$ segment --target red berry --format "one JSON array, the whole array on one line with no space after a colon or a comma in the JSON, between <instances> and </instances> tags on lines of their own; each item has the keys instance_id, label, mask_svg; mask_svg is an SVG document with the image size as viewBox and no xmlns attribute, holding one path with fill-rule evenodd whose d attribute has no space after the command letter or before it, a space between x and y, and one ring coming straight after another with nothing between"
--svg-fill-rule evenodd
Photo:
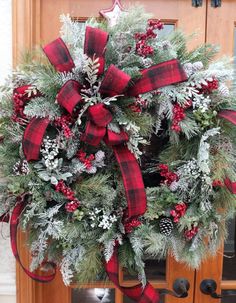
<instances>
[{"instance_id":1,"label":"red berry","mask_svg":"<svg viewBox=\"0 0 236 303\"><path fill-rule=\"evenodd\" d=\"M67 203L66 203L65 207L68 213L69 212L73 212L78 209L79 205L80 205L79 201L75 200L76 201L71 201Z\"/></svg>"},{"instance_id":2,"label":"red berry","mask_svg":"<svg viewBox=\"0 0 236 303\"><path fill-rule=\"evenodd\" d=\"M126 222L124 225L126 234L127 233L131 233L135 227L137 227L141 225L141 221L140 221L137 219L133 219L129 222Z\"/></svg>"},{"instance_id":3,"label":"red berry","mask_svg":"<svg viewBox=\"0 0 236 303\"><path fill-rule=\"evenodd\" d=\"M220 180L215 180L212 182L212 186L215 187L223 187L224 185L224 183Z\"/></svg>"}]
</instances>

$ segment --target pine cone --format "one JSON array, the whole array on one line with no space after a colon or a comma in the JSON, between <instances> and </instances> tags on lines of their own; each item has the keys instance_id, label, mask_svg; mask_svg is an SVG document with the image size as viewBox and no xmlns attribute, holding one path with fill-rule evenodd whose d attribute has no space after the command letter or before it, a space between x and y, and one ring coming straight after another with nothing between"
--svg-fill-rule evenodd
<instances>
[{"instance_id":1,"label":"pine cone","mask_svg":"<svg viewBox=\"0 0 236 303\"><path fill-rule=\"evenodd\" d=\"M13 173L16 175L28 175L30 170L29 171L29 166L27 161L25 160L20 161L16 162L14 166L13 167Z\"/></svg>"},{"instance_id":2,"label":"pine cone","mask_svg":"<svg viewBox=\"0 0 236 303\"><path fill-rule=\"evenodd\" d=\"M193 68L192 63L185 63L183 67L185 72L188 78L189 77L191 76L193 72Z\"/></svg>"},{"instance_id":3,"label":"pine cone","mask_svg":"<svg viewBox=\"0 0 236 303\"><path fill-rule=\"evenodd\" d=\"M162 218L159 223L160 233L166 236L169 236L172 232L174 227L173 224L172 220L169 218Z\"/></svg>"}]
</instances>

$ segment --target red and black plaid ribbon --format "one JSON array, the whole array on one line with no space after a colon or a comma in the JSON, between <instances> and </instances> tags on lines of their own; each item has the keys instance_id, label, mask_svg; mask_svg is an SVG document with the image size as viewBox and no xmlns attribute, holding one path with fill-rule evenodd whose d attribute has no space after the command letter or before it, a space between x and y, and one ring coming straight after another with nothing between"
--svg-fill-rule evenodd
<instances>
[{"instance_id":1,"label":"red and black plaid ribbon","mask_svg":"<svg viewBox=\"0 0 236 303\"><path fill-rule=\"evenodd\" d=\"M128 93L131 96L136 96L140 94L146 93L159 88L176 83L182 82L187 80L187 77L183 69L178 60L174 59L172 60L166 61L150 67L141 71L142 76L135 83L129 90Z\"/></svg>"},{"instance_id":2,"label":"red and black plaid ribbon","mask_svg":"<svg viewBox=\"0 0 236 303\"><path fill-rule=\"evenodd\" d=\"M9 214L7 213L6 213L1 216L0 217L0 222L4 222L8 223L10 218Z\"/></svg>"},{"instance_id":3,"label":"red and black plaid ribbon","mask_svg":"<svg viewBox=\"0 0 236 303\"><path fill-rule=\"evenodd\" d=\"M146 209L146 197L144 185L140 169L136 159L124 143L128 141L128 135L123 130L119 133L115 133L111 131L106 129L107 124L111 122L112 116L108 109L105 108L104 104L97 104L89 108L89 116L91 120L87 122L87 123L83 139L85 141L91 145L95 146L99 144L103 138L106 144L112 146L116 158L121 170L127 201L128 207L128 218L136 217L141 215L145 213Z\"/></svg>"},{"instance_id":4,"label":"red and black plaid ribbon","mask_svg":"<svg viewBox=\"0 0 236 303\"><path fill-rule=\"evenodd\" d=\"M131 77L113 65L110 65L101 84L100 89L100 93L104 95L114 96L123 94L126 90L130 81Z\"/></svg>"},{"instance_id":5,"label":"red and black plaid ribbon","mask_svg":"<svg viewBox=\"0 0 236 303\"><path fill-rule=\"evenodd\" d=\"M146 209L146 195L140 168L134 156L128 149L125 143L128 141L128 135L123 131L118 134L107 129L107 125L112 121L112 116L109 110L102 104L98 104L91 106L88 110L88 119L83 139L89 144L97 146L103 139L106 144L111 145L121 170L128 206L128 219L139 216L145 213ZM123 72L113 65L110 65L102 81L100 88L100 93L105 96L112 96L124 94L132 96L151 91L161 87L186 80L187 78L183 70L178 61L174 59L154 66L141 71L142 77L129 89L130 80L130 76ZM155 303L159 302L159 297L157 293L148 282L144 290L141 284L128 289L120 286L118 279L118 265L117 248L110 261L105 265L109 276L116 286L120 288L124 293L140 303ZM39 156L40 145L47 126L49 122L48 119L39 119L35 118L30 122L25 131L23 142L24 152L28 160L37 160ZM108 34L102 30L90 27L86 27L84 51L90 58L99 58L99 74L103 73L105 65L105 52L108 39ZM64 43L61 39L57 39L45 47L44 51L50 61L58 71L68 71L72 69L74 65L68 50ZM80 93L80 84L70 79L61 89L58 95L58 103L63 107L71 114L77 104L82 101Z\"/></svg>"},{"instance_id":6,"label":"red and black plaid ribbon","mask_svg":"<svg viewBox=\"0 0 236 303\"><path fill-rule=\"evenodd\" d=\"M218 115L218 117L223 118L227 120L233 124L236 125L236 111L232 110L229 110L225 109L227 110L222 110ZM228 178L227 177L224 181L225 185L232 194L236 194L236 182L234 181L232 181Z\"/></svg>"},{"instance_id":7,"label":"red and black plaid ribbon","mask_svg":"<svg viewBox=\"0 0 236 303\"><path fill-rule=\"evenodd\" d=\"M221 110L223 111L219 112L218 116L221 118L223 118L227 120L233 124L236 125L236 111L232 110L227 110L227 109L225 110Z\"/></svg>"},{"instance_id":8,"label":"red and black plaid ribbon","mask_svg":"<svg viewBox=\"0 0 236 303\"><path fill-rule=\"evenodd\" d=\"M36 274L31 272L27 269L26 269L22 263L18 252L17 241L17 233L19 222L20 217L26 205L26 203L25 198L27 194L25 194L18 197L18 201L12 212L10 220L10 231L11 245L12 251L16 259L19 263L26 274L31 278L36 281L41 282L48 282L52 281L55 277L56 273L56 268L54 264L50 262L50 266L54 268L54 272L50 275L44 276L40 276Z\"/></svg>"},{"instance_id":9,"label":"red and black plaid ribbon","mask_svg":"<svg viewBox=\"0 0 236 303\"><path fill-rule=\"evenodd\" d=\"M128 218L137 217L145 213L147 204L146 201L146 194L142 176L140 168L136 159L134 156L124 144L112 146L114 152L118 163L121 170L126 197L128 204Z\"/></svg>"},{"instance_id":10,"label":"red and black plaid ribbon","mask_svg":"<svg viewBox=\"0 0 236 303\"><path fill-rule=\"evenodd\" d=\"M68 49L64 42L61 38L59 38L46 45L43 49L44 51L52 65L55 67L58 72L67 72L69 71L75 66Z\"/></svg>"},{"instance_id":11,"label":"red and black plaid ribbon","mask_svg":"<svg viewBox=\"0 0 236 303\"><path fill-rule=\"evenodd\" d=\"M44 134L49 123L49 119L45 118L33 118L27 126L24 133L22 145L24 154L25 154L27 161L32 160L38 160L42 141L43 139Z\"/></svg>"},{"instance_id":12,"label":"red and black plaid ribbon","mask_svg":"<svg viewBox=\"0 0 236 303\"><path fill-rule=\"evenodd\" d=\"M106 271L108 275L110 280L121 290L124 294L137 302L142 303L158 303L159 301L159 296L158 292L154 289L150 283L148 281L147 283L144 288L143 288L142 284L138 284L134 286L130 287L123 287L120 285L119 278L119 274L118 276L119 270L118 251L118 247L116 246L114 250L114 252L110 260L106 263L105 264Z\"/></svg>"},{"instance_id":13,"label":"red and black plaid ribbon","mask_svg":"<svg viewBox=\"0 0 236 303\"><path fill-rule=\"evenodd\" d=\"M100 29L87 26L86 28L85 37L84 48L84 52L88 57L93 58L93 55L94 56L100 60L98 61L100 65L98 69L98 74L102 74L104 72L105 64L105 55L106 47L108 39L108 33L101 30Z\"/></svg>"},{"instance_id":14,"label":"red and black plaid ribbon","mask_svg":"<svg viewBox=\"0 0 236 303\"><path fill-rule=\"evenodd\" d=\"M59 92L57 96L57 100L59 104L63 107L72 115L74 109L78 104L82 102L82 98L79 92L79 91L82 87L78 82L73 80L69 80L63 85Z\"/></svg>"}]
</instances>

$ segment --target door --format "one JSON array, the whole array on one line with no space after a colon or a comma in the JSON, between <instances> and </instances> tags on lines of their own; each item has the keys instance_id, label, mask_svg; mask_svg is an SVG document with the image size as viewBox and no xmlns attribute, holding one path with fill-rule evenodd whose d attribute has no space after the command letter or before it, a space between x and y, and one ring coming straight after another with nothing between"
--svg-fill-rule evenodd
<instances>
[{"instance_id":1,"label":"door","mask_svg":"<svg viewBox=\"0 0 236 303\"><path fill-rule=\"evenodd\" d=\"M235 250L236 244L235 223L235 219L228 222L229 234L228 239L225 241L224 248L222 244L222 251L219 251L216 257L210 259L206 262L202 264L201 268L196 272L195 293L195 303L236 303L236 261ZM225 0L221 1L208 1L207 10L206 35L206 41L210 43L220 45L220 51L218 57L225 55L232 56L230 57L236 56L236 1L232 0ZM219 299L213 298L208 295L204 294L200 290L200 285L204 279L213 279L217 285L216 293L218 294L222 293L223 298ZM218 4L218 7L213 7L214 3ZM234 60L235 72L236 70L236 61Z\"/></svg>"},{"instance_id":2,"label":"door","mask_svg":"<svg viewBox=\"0 0 236 303\"><path fill-rule=\"evenodd\" d=\"M189 44L189 49L205 42L219 43L223 45L222 53L233 54L233 37L235 22L233 18L236 7L235 1L225 0L222 7L216 8L211 7L211 1L171 0L144 0L140 1L145 7L146 11L153 13L154 17L162 19L165 24L165 30L172 30L176 28L183 29L187 35L197 31L197 36ZM89 0L13 0L14 10L13 14L14 38L14 63L18 61L22 50L26 48L32 49L36 44L45 44L58 37L60 28L59 15L63 13L68 13L74 18L80 21L92 16L99 16L99 10L111 7L112 0L103 0L97 1ZM236 275L228 281L222 281L222 266L223 262L222 251L216 257L203 264L200 270L196 271L186 269L183 265L178 263L170 256L164 261L159 263L153 260L148 260L146 265L148 278L155 288L162 289L172 289L174 281L178 278L186 278L190 284L189 297L178 299L168 295L161 299L163 303L174 303L181 302L190 303L219 302L219 300L211 298L200 291L200 284L204 279L213 278L218 285L218 289L236 288ZM99 289L105 289L110 301L115 303L130 302L119 290L115 289L112 283L97 282L93 284L85 285L78 291L75 284L70 287L64 287L59 273L54 281L48 285L36 283L29 279L17 265L17 277L18 303L52 303L56 302L71 303L94 303L99 302ZM20 252L25 265L29 264L29 256L24 246L24 235L19 235ZM123 286L129 286L135 283L120 269L120 281ZM123 4L135 3L135 0L123 0ZM225 303L236 301L221 301ZM231 33L226 37L225 32Z\"/></svg>"}]
</instances>

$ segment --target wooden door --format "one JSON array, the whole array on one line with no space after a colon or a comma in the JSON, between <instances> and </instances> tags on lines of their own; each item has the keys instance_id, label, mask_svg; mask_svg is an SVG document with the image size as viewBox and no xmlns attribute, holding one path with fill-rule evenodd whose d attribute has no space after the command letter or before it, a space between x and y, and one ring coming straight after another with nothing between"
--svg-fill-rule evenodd
<instances>
[{"instance_id":1,"label":"wooden door","mask_svg":"<svg viewBox=\"0 0 236 303\"><path fill-rule=\"evenodd\" d=\"M58 37L60 25L59 20L59 15L63 13L69 13L72 17L79 18L84 18L92 16L98 16L99 9L111 7L112 0L101 0L99 1L89 0L15 0L13 1L14 55L14 60L15 64L18 62L21 51L26 48L31 49L37 44L44 44ZM36 283L28 278L18 265L17 267L17 303L54 303L58 302L69 303L91 303L99 301L91 301L94 294L94 288L110 288L113 298L111 302L119 303L131 301L126 298L110 283L106 284L97 282L92 285L83 285L83 290L76 291L76 285L66 288L63 284L59 273L54 281L48 285ZM153 13L154 18L159 18L163 20L166 25L166 29L171 30L177 27L183 29L187 34L198 33L197 37L190 42L189 49L206 41L206 34L205 30L207 25L206 19L207 7L206 0L201 7L194 7L191 0L160 0L158 1L150 0L139 1L144 5L146 10ZM170 303L174 303L181 302L190 303L194 302L194 293L197 288L195 281L195 271L188 270L182 264L178 264L172 257L168 257L166 261L157 264L153 260L147 261L148 277L155 288L160 288L172 289L173 283L175 279L183 277L187 279L190 283L189 298L177 299L167 295L161 302ZM24 264L29 264L29 257L25 248L24 235L20 235L20 252L23 258ZM122 285L129 286L137 282L131 280L122 272L120 272L120 280ZM123 0L123 5L136 2L133 0ZM202 303L202 301L195 301L195 303Z\"/></svg>"},{"instance_id":2,"label":"wooden door","mask_svg":"<svg viewBox=\"0 0 236 303\"><path fill-rule=\"evenodd\" d=\"M195 303L236 303L236 261L235 250L236 246L235 219L228 222L229 234L228 239L225 241L225 245L222 244L222 249L217 254L215 258L212 258L203 263L200 269L196 272L195 297ZM212 1L208 1L207 10L206 38L206 42L212 43L220 46L220 50L218 57L225 55L232 57L236 55L236 0L223 0L220 7L212 7ZM204 279L213 279L217 285L217 294L222 293L223 299L218 299L212 298L208 295L203 294L200 290L200 285ZM236 70L236 60L234 59L235 72ZM231 290L231 296L228 296Z\"/></svg>"}]
</instances>

